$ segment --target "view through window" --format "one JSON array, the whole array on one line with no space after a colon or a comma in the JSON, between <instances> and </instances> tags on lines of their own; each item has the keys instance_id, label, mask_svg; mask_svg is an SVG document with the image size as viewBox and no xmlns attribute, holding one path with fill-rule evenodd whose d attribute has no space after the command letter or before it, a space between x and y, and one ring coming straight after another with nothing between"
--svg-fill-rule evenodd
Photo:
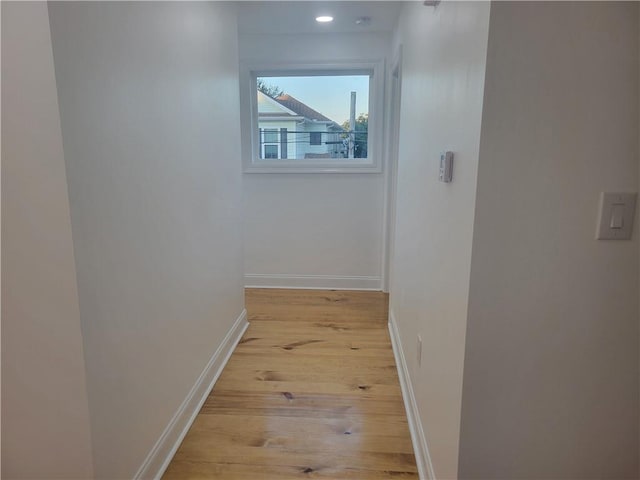
<instances>
[{"instance_id":1,"label":"view through window","mask_svg":"<svg viewBox=\"0 0 640 480\"><path fill-rule=\"evenodd\" d=\"M314 76L261 76L257 78L257 104L259 137L259 159L366 159L369 148L369 75L316 75Z\"/></svg>"}]
</instances>

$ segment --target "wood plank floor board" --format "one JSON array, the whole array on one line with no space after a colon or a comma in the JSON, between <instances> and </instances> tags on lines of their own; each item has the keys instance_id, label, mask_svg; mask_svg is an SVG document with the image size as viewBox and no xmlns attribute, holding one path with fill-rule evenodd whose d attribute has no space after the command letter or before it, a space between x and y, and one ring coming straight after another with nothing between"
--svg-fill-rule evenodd
<instances>
[{"instance_id":1,"label":"wood plank floor board","mask_svg":"<svg viewBox=\"0 0 640 480\"><path fill-rule=\"evenodd\" d=\"M254 327L255 333L266 336L276 328L280 329L283 333L303 335L308 337L311 332L317 337L335 340L352 340L360 338L371 340L383 341L388 338L388 333L379 328L358 328L358 325L345 322L328 321L324 322L309 322L292 319L290 320L274 320L270 322L262 321Z\"/></svg>"},{"instance_id":2,"label":"wood plank floor board","mask_svg":"<svg viewBox=\"0 0 640 480\"><path fill-rule=\"evenodd\" d=\"M356 382L348 383L322 382L297 381L249 381L242 379L226 377L223 388L219 389L216 386L216 391L229 390L242 391L249 395L264 392L294 392L310 394L321 394L348 395L357 394L363 396L371 396L375 398L379 398L383 396L394 396L398 398L402 398L397 385L367 384L360 384Z\"/></svg>"},{"instance_id":3,"label":"wood plank floor board","mask_svg":"<svg viewBox=\"0 0 640 480\"><path fill-rule=\"evenodd\" d=\"M200 416L194 424L190 432L200 451L205 451L209 459L213 454L224 458L229 451L241 449L245 447L259 447L278 450L285 455L291 453L325 453L337 454L357 447L360 453L392 453L413 454L410 439L405 436L405 426L402 416L370 415L365 420L362 413L353 411L328 417L309 417L302 421L298 418L282 416L205 414Z\"/></svg>"},{"instance_id":4,"label":"wood plank floor board","mask_svg":"<svg viewBox=\"0 0 640 480\"><path fill-rule=\"evenodd\" d=\"M382 415L391 416L396 415L404 417L405 413L397 396L382 397L376 396L341 395L313 393L312 394L298 393L294 395L288 391L276 392L263 392L247 395L245 391L237 391L219 390L215 396L210 396L204 404L201 410L201 414L250 415L275 416L314 417L332 417L357 412L362 415Z\"/></svg>"},{"instance_id":5,"label":"wood plank floor board","mask_svg":"<svg viewBox=\"0 0 640 480\"><path fill-rule=\"evenodd\" d=\"M355 386L364 390L370 388L372 384L395 385L399 386L398 378L393 376L389 368L385 366L362 366L353 371L346 370L342 372L338 371L324 372L319 370L309 370L303 367L293 366L288 370L277 369L277 365L269 364L260 366L252 365L247 366L235 364L226 369L220 377L219 382L235 376L243 376L248 382L252 380L263 382L273 381L331 383L343 383Z\"/></svg>"},{"instance_id":6,"label":"wood plank floor board","mask_svg":"<svg viewBox=\"0 0 640 480\"><path fill-rule=\"evenodd\" d=\"M178 459L175 463L175 469L186 474L182 476L172 475L164 478L177 479L186 478L203 480L213 478L218 478L232 480L261 479L273 479L290 480L304 478L317 478L349 480L362 479L376 480L389 479L416 479L417 475L413 472L386 470L376 470L356 469L347 465L336 465L331 462L324 464L319 463L315 466L315 470L303 463L299 465L262 465L258 468L253 465L249 465L244 462L236 463L191 462Z\"/></svg>"},{"instance_id":7,"label":"wood plank floor board","mask_svg":"<svg viewBox=\"0 0 640 480\"><path fill-rule=\"evenodd\" d=\"M232 479L279 479L312 478L353 479L418 478L409 431L387 327L388 296L378 292L270 289L247 289L246 296L248 318L251 323L165 473L164 479L225 478Z\"/></svg>"},{"instance_id":8,"label":"wood plank floor board","mask_svg":"<svg viewBox=\"0 0 640 480\"><path fill-rule=\"evenodd\" d=\"M177 466L182 462L206 464L223 464L227 463L244 464L254 467L252 476L246 478L266 478L261 475L264 466L290 466L297 467L299 473L297 478L308 478L303 470L310 469L309 473L316 472L321 469L331 468L335 473L333 478L341 479L340 470L352 469L364 471L385 472L385 471L411 473L418 479L413 453L387 453L369 452L358 450L357 456L351 452L323 452L319 451L299 452L293 452L260 446L234 446L225 448L202 448L193 450L191 458L181 457L173 461L163 478L172 479L178 479L191 478L188 472L177 470ZM279 479L278 475L268 478ZM359 478L367 478L366 475Z\"/></svg>"},{"instance_id":9,"label":"wood plank floor board","mask_svg":"<svg viewBox=\"0 0 640 480\"><path fill-rule=\"evenodd\" d=\"M275 355L271 353L265 354L257 352L236 351L227 365L230 367L247 368L264 368L267 366L278 368L283 371L288 371L313 368L318 366L318 359L313 356L308 356L296 354L287 356ZM362 356L340 355L335 354L330 356L324 356L322 359L323 369L334 369L338 370L342 367L348 369L356 369L364 371L370 368L377 369L394 370L395 366L393 358L387 355L383 356L371 356L366 358L366 362L363 361ZM305 350L301 347L300 351Z\"/></svg>"},{"instance_id":10,"label":"wood plank floor board","mask_svg":"<svg viewBox=\"0 0 640 480\"><path fill-rule=\"evenodd\" d=\"M282 343L285 347L281 345L256 345L249 347L238 347L236 351L239 355L243 354L260 355L258 354L281 356L287 358L294 357L298 358L305 355L316 356L338 356L342 358L353 358L361 360L374 359L380 359L393 360L394 356L381 346L366 346L361 343L351 342L353 343L338 346L325 343L321 344L310 345L301 349L297 349L295 353L287 346L294 342ZM334 348L342 348L343 352L337 355Z\"/></svg>"}]
</instances>

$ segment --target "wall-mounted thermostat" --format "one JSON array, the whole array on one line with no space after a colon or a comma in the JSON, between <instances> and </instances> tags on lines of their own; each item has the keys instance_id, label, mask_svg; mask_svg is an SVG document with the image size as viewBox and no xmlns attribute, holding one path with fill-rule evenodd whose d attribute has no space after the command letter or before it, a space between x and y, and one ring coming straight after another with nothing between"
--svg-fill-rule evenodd
<instances>
[{"instance_id":1,"label":"wall-mounted thermostat","mask_svg":"<svg viewBox=\"0 0 640 480\"><path fill-rule=\"evenodd\" d=\"M450 183L452 180L453 158L453 152L449 151L444 152L440 154L439 182Z\"/></svg>"}]
</instances>

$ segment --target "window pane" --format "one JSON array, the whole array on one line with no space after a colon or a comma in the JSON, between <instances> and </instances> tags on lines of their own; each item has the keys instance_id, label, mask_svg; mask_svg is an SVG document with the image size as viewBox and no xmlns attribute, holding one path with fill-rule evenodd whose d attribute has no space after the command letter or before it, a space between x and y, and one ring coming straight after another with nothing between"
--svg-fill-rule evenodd
<instances>
[{"instance_id":1,"label":"window pane","mask_svg":"<svg viewBox=\"0 0 640 480\"><path fill-rule=\"evenodd\" d=\"M317 75L313 76L265 76L257 78L258 127L263 130L263 144L278 143L285 145L283 136L278 139L277 133L286 129L286 158L299 160L328 158L337 159L367 158L368 148L369 87L370 75ZM267 155L266 144L264 158L278 158Z\"/></svg>"},{"instance_id":2,"label":"window pane","mask_svg":"<svg viewBox=\"0 0 640 480\"><path fill-rule=\"evenodd\" d=\"M278 141L278 134L277 136L278 130L276 129L265 129L264 132L264 143L277 143Z\"/></svg>"},{"instance_id":3,"label":"window pane","mask_svg":"<svg viewBox=\"0 0 640 480\"><path fill-rule=\"evenodd\" d=\"M321 139L321 132L311 132L310 135L310 145L321 145L322 140Z\"/></svg>"},{"instance_id":4,"label":"window pane","mask_svg":"<svg viewBox=\"0 0 640 480\"><path fill-rule=\"evenodd\" d=\"M276 145L265 145L264 148L264 158L269 159L277 159L278 157L278 146Z\"/></svg>"}]
</instances>

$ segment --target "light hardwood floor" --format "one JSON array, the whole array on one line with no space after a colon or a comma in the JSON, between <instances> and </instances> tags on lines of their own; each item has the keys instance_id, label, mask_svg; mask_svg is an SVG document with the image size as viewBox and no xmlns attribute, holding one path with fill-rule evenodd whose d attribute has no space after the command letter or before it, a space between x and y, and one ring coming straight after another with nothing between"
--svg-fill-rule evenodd
<instances>
[{"instance_id":1,"label":"light hardwood floor","mask_svg":"<svg viewBox=\"0 0 640 480\"><path fill-rule=\"evenodd\" d=\"M387 328L388 295L378 292L307 290L247 289L246 302L250 325L164 475L165 479L209 478L250 479L329 478L333 479L414 478L418 476L395 364Z\"/></svg>"}]
</instances>

